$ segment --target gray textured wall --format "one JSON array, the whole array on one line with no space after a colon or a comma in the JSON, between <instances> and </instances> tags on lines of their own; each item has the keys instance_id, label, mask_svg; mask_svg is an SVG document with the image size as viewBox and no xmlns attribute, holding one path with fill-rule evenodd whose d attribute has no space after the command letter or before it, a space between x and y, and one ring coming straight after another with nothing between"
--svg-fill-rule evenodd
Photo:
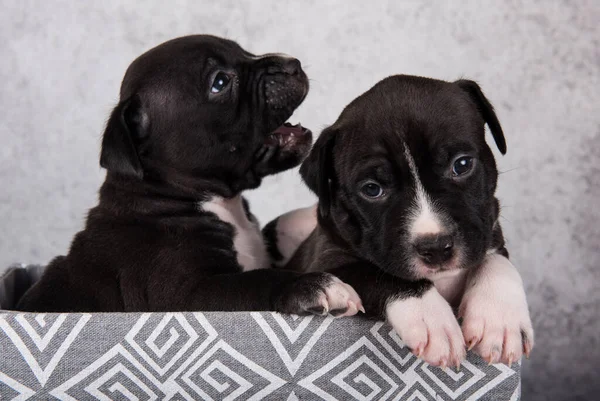
<instances>
[{"instance_id":1,"label":"gray textured wall","mask_svg":"<svg viewBox=\"0 0 600 401\"><path fill-rule=\"evenodd\" d=\"M210 33L235 39L253 52L282 51L300 57L313 81L311 93L295 117L316 131L335 119L344 105L385 76L396 73L416 74L451 80L464 76L478 80L497 108L509 145L509 153L499 161L503 224L514 262L520 267L528 289L538 344L531 361L525 362L525 400L591 399L592 390L598 391L600 352L598 347L600 286L600 91L600 1L462 1L421 4L414 2L322 2L154 1L148 2L0 1L0 266L16 261L46 263L52 256L66 252L72 235L81 228L86 210L96 203L96 191L104 175L98 165L99 141L105 119L117 97L120 80L128 64L141 52L167 39L190 33ZM286 210L308 204L314 200L300 182L296 171L270 179L250 196L255 211L263 222Z\"/></svg>"}]
</instances>

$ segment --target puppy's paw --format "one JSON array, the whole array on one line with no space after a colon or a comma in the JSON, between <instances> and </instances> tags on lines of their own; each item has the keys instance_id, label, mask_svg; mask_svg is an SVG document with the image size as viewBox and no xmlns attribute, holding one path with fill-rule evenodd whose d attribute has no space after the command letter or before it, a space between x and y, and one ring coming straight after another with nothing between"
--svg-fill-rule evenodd
<instances>
[{"instance_id":1,"label":"puppy's paw","mask_svg":"<svg viewBox=\"0 0 600 401\"><path fill-rule=\"evenodd\" d=\"M328 273L308 273L301 276L287 288L280 301L276 305L277 311L284 313L303 315L313 314L318 315L325 315L330 314L336 317L349 316L355 315L360 311L365 312L360 298L354 289L349 285L343 282L338 278Z\"/></svg>"},{"instance_id":2,"label":"puppy's paw","mask_svg":"<svg viewBox=\"0 0 600 401\"><path fill-rule=\"evenodd\" d=\"M499 255L494 255L487 258L479 273L474 276L468 284L468 288L463 297L459 310L459 316L463 317L462 330L468 349L474 349L482 358L490 363L504 363L510 366L514 362L518 361L524 353L528 358L534 345L534 334L527 303L521 279L514 267L507 259Z\"/></svg>"},{"instance_id":3,"label":"puppy's paw","mask_svg":"<svg viewBox=\"0 0 600 401\"><path fill-rule=\"evenodd\" d=\"M459 367L466 355L464 339L461 330L450 306L435 288L431 288L420 297L411 297L403 299L397 299L389 302L386 311L387 320L392 326L406 345L411 348L413 353L431 365L440 367L453 366Z\"/></svg>"}]
</instances>

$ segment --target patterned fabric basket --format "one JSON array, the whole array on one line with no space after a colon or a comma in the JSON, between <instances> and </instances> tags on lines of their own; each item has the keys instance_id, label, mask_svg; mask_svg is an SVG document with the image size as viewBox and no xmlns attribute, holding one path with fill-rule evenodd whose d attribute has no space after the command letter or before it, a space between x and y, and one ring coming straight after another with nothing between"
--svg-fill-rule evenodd
<instances>
[{"instance_id":1,"label":"patterned fabric basket","mask_svg":"<svg viewBox=\"0 0 600 401\"><path fill-rule=\"evenodd\" d=\"M434 368L414 357L388 325L358 317L336 319L315 317L301 317L265 312L44 314L15 313L9 310L27 287L39 277L41 267L13 266L0 279L0 385L0 400L52 399L65 400L374 400L518 400L520 396L520 362L510 367L501 364L489 365L471 352L460 370Z\"/></svg>"}]
</instances>

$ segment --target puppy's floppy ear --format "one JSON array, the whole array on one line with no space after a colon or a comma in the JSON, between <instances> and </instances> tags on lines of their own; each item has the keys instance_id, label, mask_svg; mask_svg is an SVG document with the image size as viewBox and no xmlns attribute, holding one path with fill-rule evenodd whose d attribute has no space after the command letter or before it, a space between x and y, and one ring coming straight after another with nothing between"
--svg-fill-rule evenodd
<instances>
[{"instance_id":1,"label":"puppy's floppy ear","mask_svg":"<svg viewBox=\"0 0 600 401\"><path fill-rule=\"evenodd\" d=\"M466 80L462 79L455 82L462 90L466 92L475 103L484 120L488 125L498 148L503 155L506 153L507 149L506 142L502 128L499 122L492 105L485 96L477 83L471 80Z\"/></svg>"},{"instance_id":2,"label":"puppy's floppy ear","mask_svg":"<svg viewBox=\"0 0 600 401\"><path fill-rule=\"evenodd\" d=\"M335 144L335 130L328 128L324 130L315 143L309 155L301 165L300 172L302 178L311 191L312 191L319 197L319 211L322 217L327 217L329 213L331 198L331 182L334 178L333 155L333 148Z\"/></svg>"},{"instance_id":3,"label":"puppy's floppy ear","mask_svg":"<svg viewBox=\"0 0 600 401\"><path fill-rule=\"evenodd\" d=\"M148 120L147 115L143 110L139 96L135 95L125 100L120 102L113 110L110 116L103 136L101 153L100 158L100 165L109 171L140 178L143 178L143 170L139 158L137 146L140 140L146 136L148 132Z\"/></svg>"}]
</instances>

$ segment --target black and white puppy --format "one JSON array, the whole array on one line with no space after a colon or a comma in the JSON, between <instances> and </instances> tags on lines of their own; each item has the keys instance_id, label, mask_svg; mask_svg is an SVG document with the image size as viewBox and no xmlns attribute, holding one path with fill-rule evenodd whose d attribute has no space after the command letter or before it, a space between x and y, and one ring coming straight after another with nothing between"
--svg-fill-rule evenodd
<instances>
[{"instance_id":1,"label":"black and white puppy","mask_svg":"<svg viewBox=\"0 0 600 401\"><path fill-rule=\"evenodd\" d=\"M465 356L465 346L473 348L490 363L501 361L510 364L531 351L533 344L533 331L521 277L509 260L499 221L499 204L495 196L498 173L493 155L484 138L484 124L488 126L500 151L506 153L505 137L493 108L476 83L468 80L448 82L419 77L398 75L385 79L348 105L334 124L323 131L301 169L302 178L319 199L318 207L305 208L283 215L265 227L264 232L270 239L270 250L276 265L300 271L329 271L352 286L360 295L368 315L387 319L412 351L432 365L458 365ZM451 308L456 306L462 321L462 330Z\"/></svg>"},{"instance_id":2,"label":"black and white puppy","mask_svg":"<svg viewBox=\"0 0 600 401\"><path fill-rule=\"evenodd\" d=\"M297 314L334 312L339 315L353 314L361 308L359 299L351 287L329 274L303 274L270 269L265 246L257 223L240 193L245 189L258 187L263 177L298 165L311 148L311 131L284 123L307 95L308 81L298 60L282 54L252 55L234 42L216 37L198 35L174 39L146 52L130 65L122 82L120 101L111 114L103 137L100 164L108 170L98 205L90 210L84 230L75 236L68 255L53 259L40 280L21 299L17 309L31 311L273 310Z\"/></svg>"}]
</instances>

